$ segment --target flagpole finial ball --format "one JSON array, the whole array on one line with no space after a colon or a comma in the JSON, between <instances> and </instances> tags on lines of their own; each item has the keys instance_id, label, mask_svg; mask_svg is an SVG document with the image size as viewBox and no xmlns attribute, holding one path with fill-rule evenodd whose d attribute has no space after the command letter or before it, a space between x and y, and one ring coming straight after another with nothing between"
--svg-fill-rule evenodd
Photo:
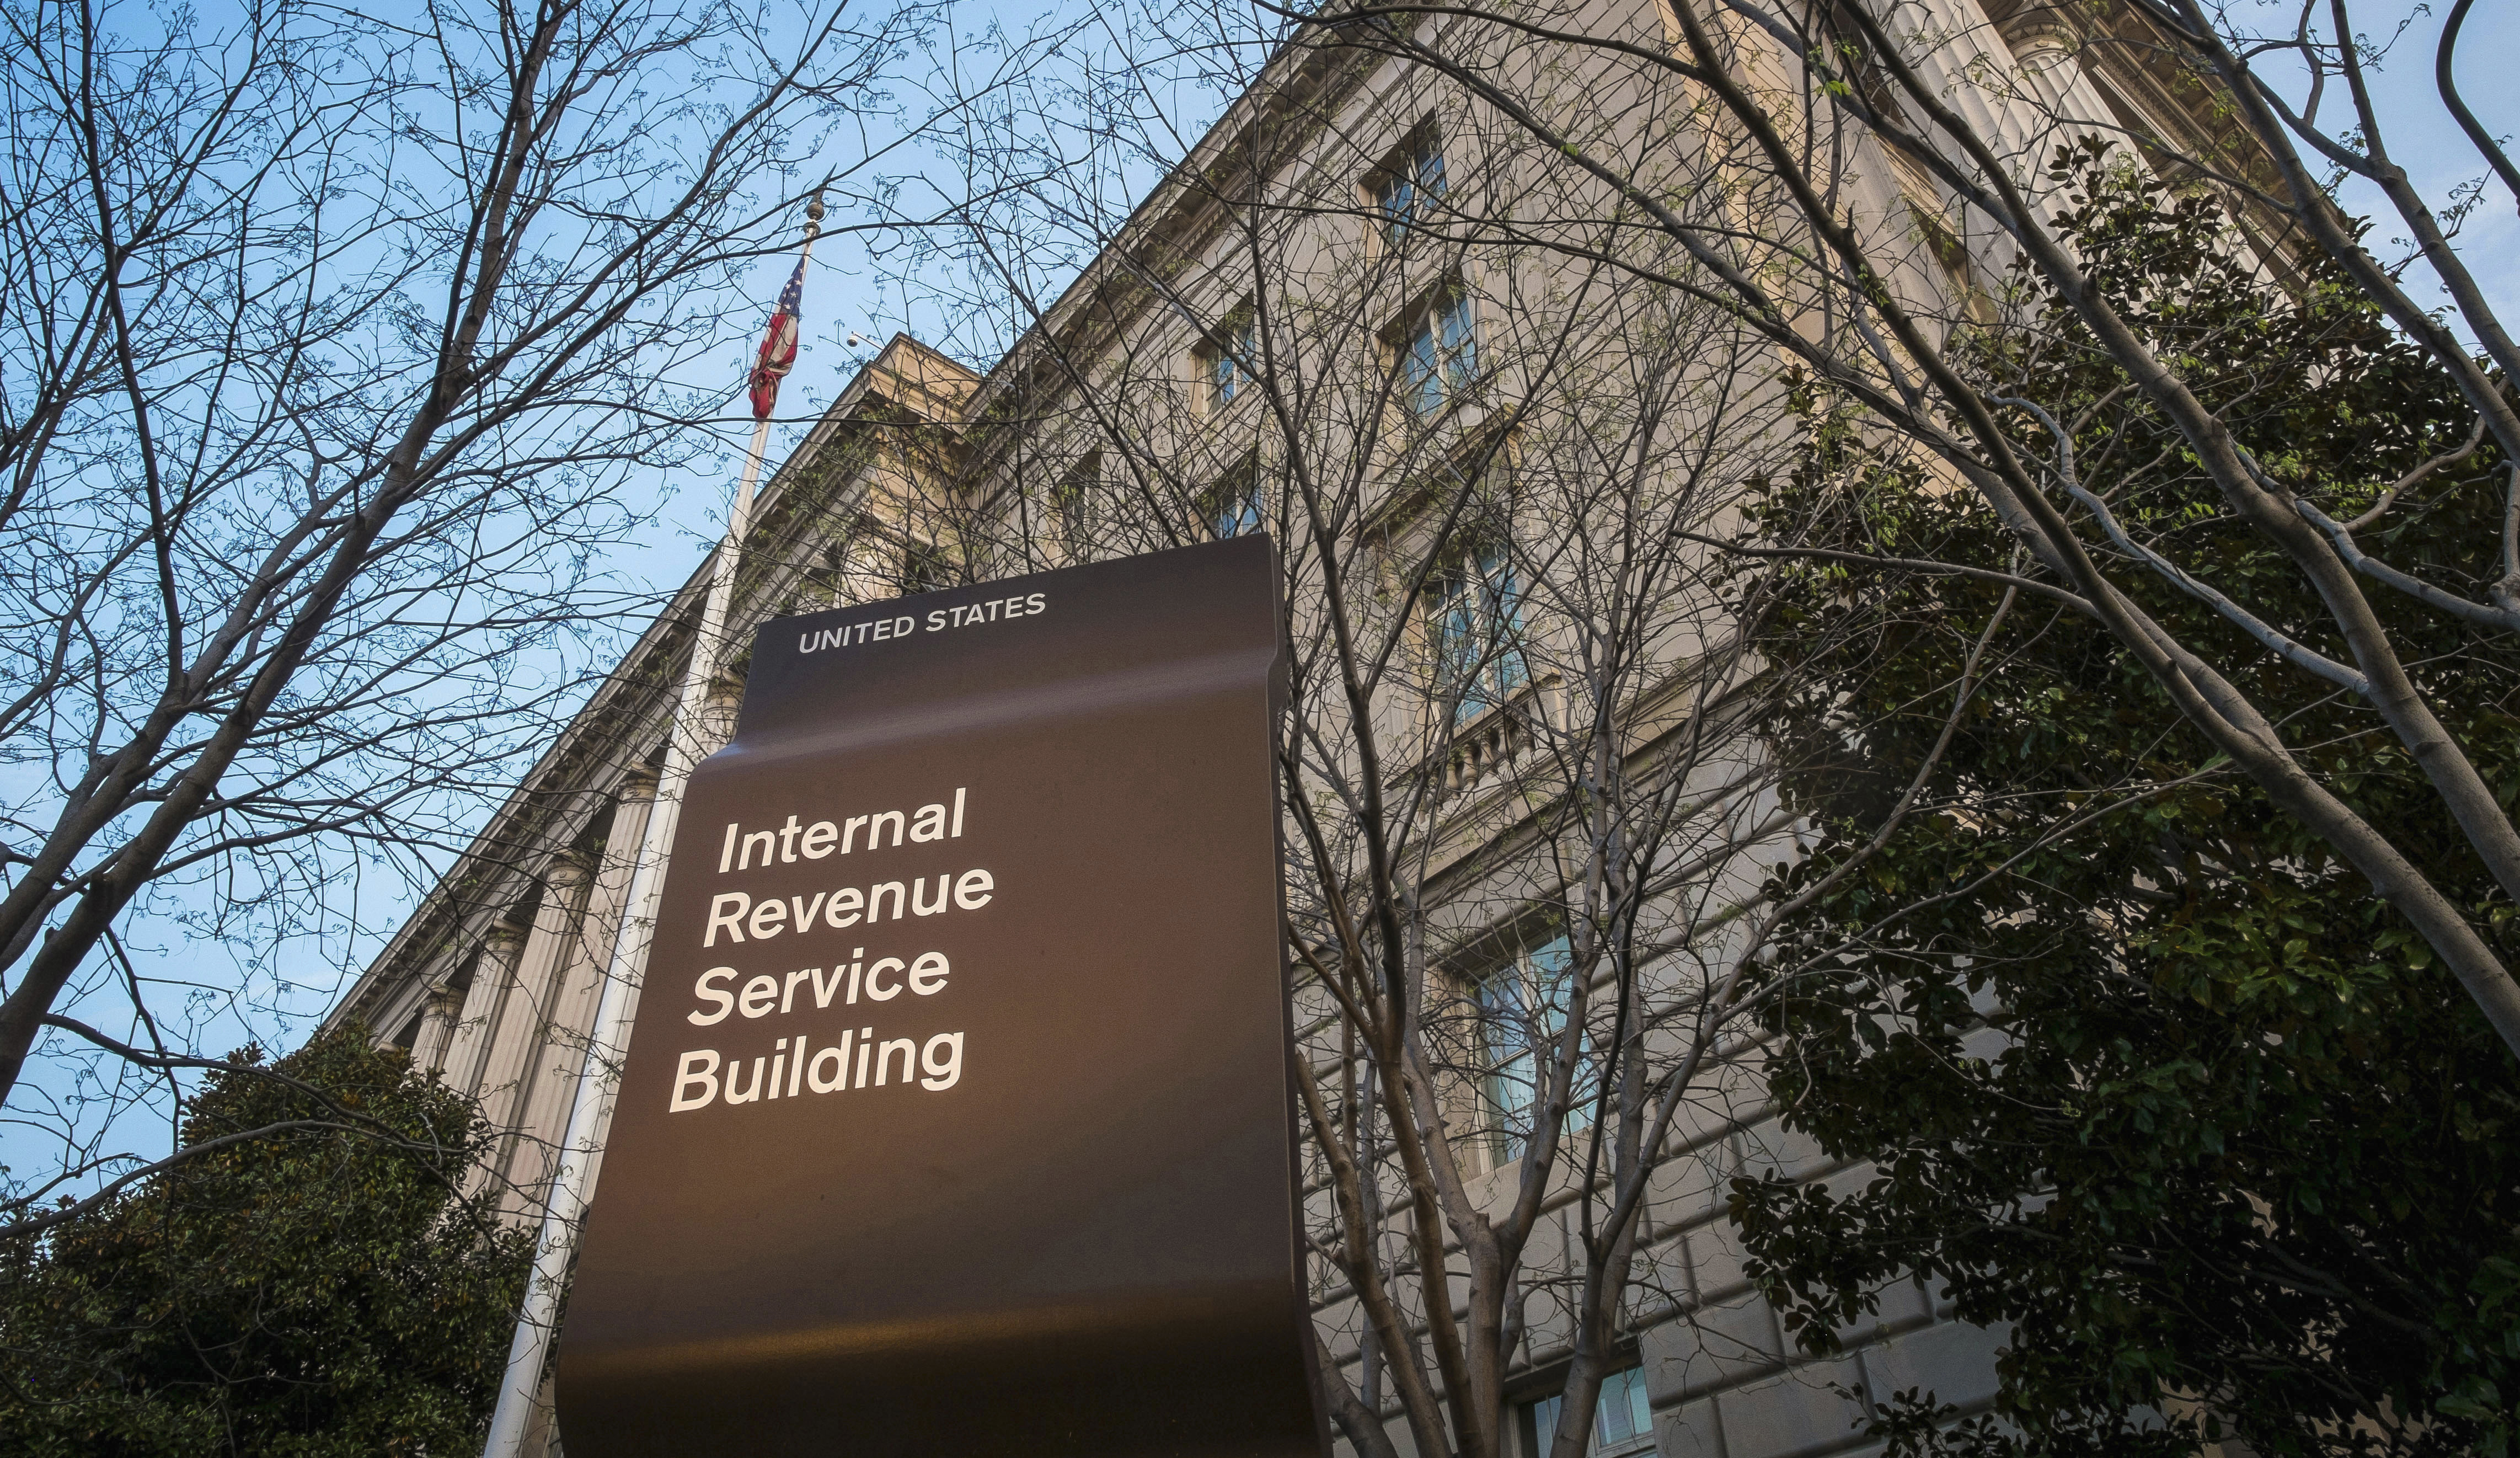
<instances>
[{"instance_id":1,"label":"flagpole finial ball","mask_svg":"<svg viewBox=\"0 0 2520 1458\"><path fill-rule=\"evenodd\" d=\"M806 207L806 215L810 222L818 224L825 217L826 209L822 190L818 188L809 198Z\"/></svg>"}]
</instances>

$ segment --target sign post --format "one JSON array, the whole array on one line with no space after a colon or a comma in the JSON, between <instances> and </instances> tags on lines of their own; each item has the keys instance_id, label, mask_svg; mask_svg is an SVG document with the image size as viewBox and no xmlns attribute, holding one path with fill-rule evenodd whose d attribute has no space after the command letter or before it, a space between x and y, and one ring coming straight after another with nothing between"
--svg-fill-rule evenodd
<instances>
[{"instance_id":1,"label":"sign post","mask_svg":"<svg viewBox=\"0 0 2520 1458\"><path fill-rule=\"evenodd\" d=\"M1320 1458L1328 1435L1308 1357L1271 725L1285 674L1271 545L1254 537L772 622L757 637L735 741L692 774L658 911L643 1003L568 1301L558 1381L561 1428L572 1458L629 1455L1233 1455Z\"/></svg>"}]
</instances>

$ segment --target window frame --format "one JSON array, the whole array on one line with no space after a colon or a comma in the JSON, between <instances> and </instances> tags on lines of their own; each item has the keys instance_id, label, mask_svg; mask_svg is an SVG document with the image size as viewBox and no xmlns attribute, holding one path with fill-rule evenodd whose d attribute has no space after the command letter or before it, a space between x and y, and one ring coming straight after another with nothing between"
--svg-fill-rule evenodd
<instances>
[{"instance_id":1,"label":"window frame","mask_svg":"<svg viewBox=\"0 0 2520 1458\"><path fill-rule=\"evenodd\" d=\"M1560 924L1541 928L1538 941L1518 940L1515 951L1475 979L1467 992L1477 1018L1478 1088L1495 1161L1499 1167L1519 1161L1528 1151L1531 1113L1541 1102L1542 1054L1564 1032L1575 972L1571 933ZM1589 1128L1592 1101L1581 1070L1593 1062L1587 1036L1570 1095L1565 1128ZM1510 1041L1499 1035L1510 1031Z\"/></svg>"},{"instance_id":2,"label":"window frame","mask_svg":"<svg viewBox=\"0 0 2520 1458\"><path fill-rule=\"evenodd\" d=\"M1413 232L1422 229L1449 192L1449 166L1441 140L1429 126L1420 125L1367 176L1364 189L1372 219L1372 234L1383 250L1398 251Z\"/></svg>"},{"instance_id":3,"label":"window frame","mask_svg":"<svg viewBox=\"0 0 2520 1458\"><path fill-rule=\"evenodd\" d=\"M1491 709L1512 702L1530 687L1533 677L1522 639L1526 628L1525 596L1509 542L1498 536L1464 547L1446 570L1432 575L1423 593L1424 625L1440 697L1453 700L1452 727L1458 729Z\"/></svg>"},{"instance_id":4,"label":"window frame","mask_svg":"<svg viewBox=\"0 0 2520 1458\"><path fill-rule=\"evenodd\" d=\"M1241 397L1258 379L1258 338L1255 306L1247 298L1229 310L1217 326L1209 331L1198 351L1200 391L1207 414L1220 414Z\"/></svg>"},{"instance_id":5,"label":"window frame","mask_svg":"<svg viewBox=\"0 0 2520 1458\"><path fill-rule=\"evenodd\" d=\"M1216 479L1200 496L1195 504L1199 517L1215 540L1225 540L1264 530L1268 524L1265 484L1255 451Z\"/></svg>"},{"instance_id":6,"label":"window frame","mask_svg":"<svg viewBox=\"0 0 2520 1458\"><path fill-rule=\"evenodd\" d=\"M1061 535L1072 545L1088 533L1091 528L1096 498L1103 482L1102 467L1103 454L1099 448L1078 456L1053 488L1053 503Z\"/></svg>"},{"instance_id":7,"label":"window frame","mask_svg":"<svg viewBox=\"0 0 2520 1458\"><path fill-rule=\"evenodd\" d=\"M900 596L910 596L944 590L956 584L954 565L944 549L932 543L903 539L900 552Z\"/></svg>"},{"instance_id":8,"label":"window frame","mask_svg":"<svg viewBox=\"0 0 2520 1458\"><path fill-rule=\"evenodd\" d=\"M1629 1455L1657 1451L1649 1396L1642 1364L1624 1367L1603 1377L1588 1447L1588 1458L1625 1458ZM1534 1458L1546 1453L1555 1429L1564 1394L1562 1390L1522 1404L1521 1410L1526 1427L1523 1435ZM1603 1405L1613 1400L1613 1385L1619 1389L1617 1399L1625 1409L1631 1430L1625 1436L1603 1443Z\"/></svg>"},{"instance_id":9,"label":"window frame","mask_svg":"<svg viewBox=\"0 0 2520 1458\"><path fill-rule=\"evenodd\" d=\"M1395 393L1410 416L1421 420L1433 417L1470 388L1478 377L1477 312L1474 298L1464 281L1457 277L1447 279L1407 314L1392 340Z\"/></svg>"}]
</instances>

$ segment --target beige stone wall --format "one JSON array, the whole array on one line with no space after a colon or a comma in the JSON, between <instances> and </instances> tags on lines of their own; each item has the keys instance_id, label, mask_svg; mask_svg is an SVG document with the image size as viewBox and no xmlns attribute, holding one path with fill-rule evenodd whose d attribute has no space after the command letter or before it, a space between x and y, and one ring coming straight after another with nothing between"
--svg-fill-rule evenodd
<instances>
[{"instance_id":1,"label":"beige stone wall","mask_svg":"<svg viewBox=\"0 0 2520 1458\"><path fill-rule=\"evenodd\" d=\"M1373 401L1395 336L1434 290L1459 287L1477 301L1485 348L1508 375L1552 342L1582 340L1563 390L1613 405L1621 377L1669 319L1614 289L1588 291L1564 250L1585 242L1565 219L1600 217L1611 202L1452 88L1402 68L1328 56L1288 62L1278 94L1249 95L1033 334L984 379L905 339L886 347L772 482L744 565L736 619L891 595L914 548L947 549L986 575L1056 566L1097 552L1164 546L1163 522L1194 519L1199 493L1257 451L1265 479L1278 431L1251 395L1222 402L1201 375L1216 336L1261 287L1283 308L1285 361L1326 392L1309 446L1321 456L1397 449L1436 463L1492 424L1473 409L1446 422L1443 436L1388 445ZM575 1081L681 665L702 574L687 588L342 1006L482 1101L504 1134L491 1168L514 1218L532 1219ZM1774 1168L1792 1178L1860 1183L1864 1167L1832 1167L1778 1125L1755 1072L1756 1048L1739 1047L1701 1084L1645 1212L1647 1274L1630 1303L1660 1451L1678 1458L1805 1458L1851 1449L1864 1401L1913 1386L1964 1406L1989 1398L1996 1334L1955 1324L1930 1292L1901 1285L1837 1359L1800 1360L1748 1280L1722 1207L1727 1180ZM2077 32L2007 8L2002 30L1971 0L1939 0L1902 12L1944 34L1928 51L1956 105L2014 145L2022 168L2035 174L2057 136L2040 110L2097 114L2136 84L2093 78ZM1650 177L1715 179L1708 205L1750 208L1752 192L1724 193L1729 142L1685 90L1595 58L1534 50L1511 59L1516 86L1566 101L1593 144ZM1958 215L1920 174L1874 150L1853 157L1844 180L1848 207L1868 226L1915 243L1892 288L1958 310L2003 260L1986 238L1956 237L1964 257L1943 257L1918 219ZM1419 134L1441 138L1455 204L1529 223L1522 243L1396 253L1378 240L1363 192L1377 168ZM1442 736L1462 761L1447 855L1463 857L1510 830L1517 808L1475 792L1517 749L1502 732L1475 754ZM1467 870L1449 934L1472 942L1512 900L1551 888ZM1679 1007L1725 966L1722 939L1676 952L1656 971ZM1322 1333L1334 1357L1355 1362L1360 1326L1348 1295L1325 1276L1317 1291ZM1651 42L1665 23L1653 5L1599 0L1580 20ZM1317 1027L1304 1053L1329 1074L1343 1056L1318 988L1302 994L1297 1025ZM1742 71L1780 87L1787 59L1756 29L1735 25ZM1059 493L1091 458L1101 518L1071 530ZM1538 1301L1527 1362L1544 1380L1566 1325ZM1675 666L1703 655L1708 625L1681 614L1662 642ZM1372 708L1393 740L1407 739L1423 706L1395 698ZM1416 530L1399 488L1372 531ZM1501 1207L1519 1171L1498 1162L1479 1181ZM1232 182L1234 165L1264 158L1257 193ZM1552 1223L1532 1259L1544 1270L1567 1237ZM1377 467L1405 483L1407 462ZM1662 731L1635 723L1638 746Z\"/></svg>"}]
</instances>

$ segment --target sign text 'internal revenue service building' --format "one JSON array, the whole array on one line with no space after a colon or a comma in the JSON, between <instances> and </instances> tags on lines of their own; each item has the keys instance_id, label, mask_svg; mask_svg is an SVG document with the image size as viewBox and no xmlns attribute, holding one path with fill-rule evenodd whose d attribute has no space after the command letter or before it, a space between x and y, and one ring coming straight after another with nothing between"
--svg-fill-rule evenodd
<instances>
[{"instance_id":1,"label":"sign text 'internal revenue service building'","mask_svg":"<svg viewBox=\"0 0 2520 1458\"><path fill-rule=\"evenodd\" d=\"M759 631L735 740L694 772L683 807L614 1119L562 1329L557 1398L570 1458L627 1455L1313 1455L1327 1447L1307 1356L1271 734L1284 672L1272 545L1252 537L772 622Z\"/></svg>"}]
</instances>

